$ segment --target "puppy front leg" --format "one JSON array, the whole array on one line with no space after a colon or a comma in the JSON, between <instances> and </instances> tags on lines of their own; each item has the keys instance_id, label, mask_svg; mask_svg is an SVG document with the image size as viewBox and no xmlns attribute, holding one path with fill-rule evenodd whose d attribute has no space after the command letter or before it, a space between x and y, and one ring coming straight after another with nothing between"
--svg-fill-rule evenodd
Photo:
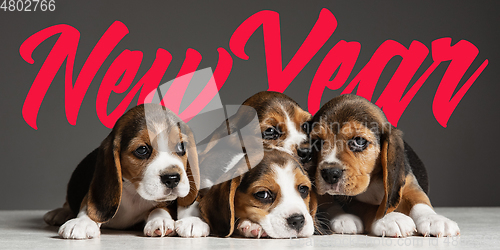
<instances>
[{"instance_id":1,"label":"puppy front leg","mask_svg":"<svg viewBox=\"0 0 500 250\"><path fill-rule=\"evenodd\" d=\"M101 223L97 223L88 217L87 212L87 206L83 206L79 212L76 218L70 220L63 224L59 229L58 233L62 238L69 239L85 239L98 238L100 235L100 229Z\"/></svg>"},{"instance_id":2,"label":"puppy front leg","mask_svg":"<svg viewBox=\"0 0 500 250\"><path fill-rule=\"evenodd\" d=\"M380 236L405 237L411 235L415 230L415 225L412 219L408 216L398 212L392 212L388 213L378 220L375 220L376 215L379 205L375 205L366 203L353 199L346 207L346 212L351 213L357 215L362 219L365 230L369 233Z\"/></svg>"},{"instance_id":3,"label":"puppy front leg","mask_svg":"<svg viewBox=\"0 0 500 250\"><path fill-rule=\"evenodd\" d=\"M430 236L430 235L439 237L444 236L456 236L460 234L460 230L457 223L441 215L436 214L431 205L429 198L416 183L418 181L412 176L406 179L410 183L405 186L403 193L403 198L398 209L402 212L409 215L414 221L416 225L417 232L425 236Z\"/></svg>"},{"instance_id":4,"label":"puppy front leg","mask_svg":"<svg viewBox=\"0 0 500 250\"><path fill-rule=\"evenodd\" d=\"M210 229L208 224L202 220L199 208L199 204L196 200L193 204L188 207L178 206L178 219L175 223L175 230L179 236L184 237L205 237L209 235Z\"/></svg>"},{"instance_id":5,"label":"puppy front leg","mask_svg":"<svg viewBox=\"0 0 500 250\"><path fill-rule=\"evenodd\" d=\"M402 213L394 211L389 213L385 214L381 219L377 220L372 224L371 231L374 235L379 236L401 237L405 237L410 236L415 232L416 228L414 221L408 216Z\"/></svg>"},{"instance_id":6,"label":"puppy front leg","mask_svg":"<svg viewBox=\"0 0 500 250\"><path fill-rule=\"evenodd\" d=\"M166 236L171 236L175 234L175 222L167 209L163 207L159 207L152 210L148 216L144 230L144 235L152 237L157 236L161 237Z\"/></svg>"},{"instance_id":7,"label":"puppy front leg","mask_svg":"<svg viewBox=\"0 0 500 250\"><path fill-rule=\"evenodd\" d=\"M356 234L364 232L363 223L360 217L350 213L346 213L339 204L335 203L330 207L328 208L327 212L329 223L330 228L333 233L342 234Z\"/></svg>"},{"instance_id":8,"label":"puppy front leg","mask_svg":"<svg viewBox=\"0 0 500 250\"><path fill-rule=\"evenodd\" d=\"M460 235L460 230L457 223L443 216L436 213L430 206L426 204L421 203L413 206L410 212L410 217L414 220L417 227L417 232L425 236L433 235L438 237L445 236L455 236Z\"/></svg>"},{"instance_id":9,"label":"puppy front leg","mask_svg":"<svg viewBox=\"0 0 500 250\"><path fill-rule=\"evenodd\" d=\"M237 229L238 233L242 236L249 238L259 238L268 236L267 234L258 223L255 223L245 219L238 224Z\"/></svg>"},{"instance_id":10,"label":"puppy front leg","mask_svg":"<svg viewBox=\"0 0 500 250\"><path fill-rule=\"evenodd\" d=\"M416 226L414 221L409 215L406 207L408 206L406 199L414 196L412 189L412 184L411 179L414 175L409 174L406 180L406 184L402 190L401 197L401 201L393 212L389 212L382 217L378 220L374 221L371 227L371 232L378 236L403 237L411 236L416 230ZM385 204L381 204L381 206L385 206ZM386 210L390 208L385 207Z\"/></svg>"}]
</instances>

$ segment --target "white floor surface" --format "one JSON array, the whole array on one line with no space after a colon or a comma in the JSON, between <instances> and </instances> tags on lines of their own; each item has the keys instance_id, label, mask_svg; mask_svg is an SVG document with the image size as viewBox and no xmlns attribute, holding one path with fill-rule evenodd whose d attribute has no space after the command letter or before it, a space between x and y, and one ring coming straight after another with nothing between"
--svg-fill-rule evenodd
<instances>
[{"instance_id":1,"label":"white floor surface","mask_svg":"<svg viewBox=\"0 0 500 250\"><path fill-rule=\"evenodd\" d=\"M102 230L100 238L88 240L69 240L61 239L57 234L58 227L47 226L41 218L46 211L0 211L0 249L54 249L58 250L67 249L118 249L122 250L131 249L218 249L270 249L274 250L283 249L332 249L337 248L346 249L385 249L389 248L396 249L408 248L429 249L500 249L500 208L494 208L436 208L437 212L457 222L461 230L461 236L450 238L442 238L415 236L404 238L386 238L361 235L334 235L316 236L300 239L251 239L206 237L208 238L185 238L173 237L157 238L143 237L142 232L130 231Z\"/></svg>"}]
</instances>

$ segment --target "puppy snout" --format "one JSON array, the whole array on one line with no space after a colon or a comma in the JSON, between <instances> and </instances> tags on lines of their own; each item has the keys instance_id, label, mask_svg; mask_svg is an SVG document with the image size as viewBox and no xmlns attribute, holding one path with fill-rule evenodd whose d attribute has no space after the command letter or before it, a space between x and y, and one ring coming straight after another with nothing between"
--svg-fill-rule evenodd
<instances>
[{"instance_id":1,"label":"puppy snout","mask_svg":"<svg viewBox=\"0 0 500 250\"><path fill-rule=\"evenodd\" d=\"M324 180L329 184L334 184L338 183L343 174L343 170L339 168L327 168L321 170L321 175Z\"/></svg>"},{"instance_id":2,"label":"puppy snout","mask_svg":"<svg viewBox=\"0 0 500 250\"><path fill-rule=\"evenodd\" d=\"M172 189L176 187L179 184L180 180L180 175L177 173L173 174L165 174L160 176L162 183L166 185L166 187Z\"/></svg>"},{"instance_id":3,"label":"puppy snout","mask_svg":"<svg viewBox=\"0 0 500 250\"><path fill-rule=\"evenodd\" d=\"M287 217L287 222L288 226L298 232L303 228L305 221L305 217L301 214L293 214L293 215L288 218Z\"/></svg>"},{"instance_id":4,"label":"puppy snout","mask_svg":"<svg viewBox=\"0 0 500 250\"><path fill-rule=\"evenodd\" d=\"M302 162L302 163L306 163L310 161L311 159L311 152L310 148L306 147L308 148L297 148L297 154L300 158Z\"/></svg>"}]
</instances>

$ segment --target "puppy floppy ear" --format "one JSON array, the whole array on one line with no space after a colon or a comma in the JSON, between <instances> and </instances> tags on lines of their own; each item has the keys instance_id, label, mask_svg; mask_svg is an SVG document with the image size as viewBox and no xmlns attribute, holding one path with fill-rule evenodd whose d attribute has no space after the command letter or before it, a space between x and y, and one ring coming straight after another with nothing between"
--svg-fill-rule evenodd
<instances>
[{"instance_id":1,"label":"puppy floppy ear","mask_svg":"<svg viewBox=\"0 0 500 250\"><path fill-rule=\"evenodd\" d=\"M200 188L200 173L198 161L198 156L197 152L196 145L193 134L190 129L184 126L182 131L188 135L188 139L187 152L188 156L186 173L189 180L190 191L189 191L188 195L184 197L180 197L177 199L178 205L183 206L188 206L192 204L196 199L198 195L198 192Z\"/></svg>"},{"instance_id":2,"label":"puppy floppy ear","mask_svg":"<svg viewBox=\"0 0 500 250\"><path fill-rule=\"evenodd\" d=\"M235 225L235 206L234 202L236 191L241 181L241 175L231 180L221 183L212 187L205 196L201 199L200 208L202 216L206 222L210 225L211 233L219 236L223 236L227 237L231 236L234 231Z\"/></svg>"},{"instance_id":3,"label":"puppy floppy ear","mask_svg":"<svg viewBox=\"0 0 500 250\"><path fill-rule=\"evenodd\" d=\"M225 236L227 237L231 236L234 231L235 223L235 197L236 191L241 182L241 176L239 176L231 181L230 189L229 194L229 198L230 218L230 228L228 234Z\"/></svg>"},{"instance_id":4,"label":"puppy floppy ear","mask_svg":"<svg viewBox=\"0 0 500 250\"><path fill-rule=\"evenodd\" d=\"M115 135L116 131L114 129L101 144L102 145L98 148L96 164L94 173L87 196L87 212L89 217L96 222L103 223L111 219L115 214L120 204L122 192L122 177L120 161L120 136Z\"/></svg>"},{"instance_id":5,"label":"puppy floppy ear","mask_svg":"<svg viewBox=\"0 0 500 250\"><path fill-rule=\"evenodd\" d=\"M405 183L405 176L407 172L404 148L404 142L402 138L403 133L391 125L389 125L384 127L384 132L381 137L381 151L380 156L383 175L384 192L384 197L381 204L377 210L376 219L381 219L384 215L393 211L397 208L401 200L402 190Z\"/></svg>"}]
</instances>

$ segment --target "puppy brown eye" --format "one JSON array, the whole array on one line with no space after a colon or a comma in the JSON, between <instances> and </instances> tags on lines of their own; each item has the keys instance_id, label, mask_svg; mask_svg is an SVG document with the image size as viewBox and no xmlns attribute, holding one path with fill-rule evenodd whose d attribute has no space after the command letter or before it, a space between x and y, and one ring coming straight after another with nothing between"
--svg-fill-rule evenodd
<instances>
[{"instance_id":1,"label":"puppy brown eye","mask_svg":"<svg viewBox=\"0 0 500 250\"><path fill-rule=\"evenodd\" d=\"M304 133L308 134L309 130L309 124L306 122L301 125L301 129L302 129Z\"/></svg>"},{"instance_id":2,"label":"puppy brown eye","mask_svg":"<svg viewBox=\"0 0 500 250\"><path fill-rule=\"evenodd\" d=\"M266 203L272 203L273 199L271 192L267 191L261 191L254 194L254 197L260 200L261 202Z\"/></svg>"},{"instance_id":3,"label":"puppy brown eye","mask_svg":"<svg viewBox=\"0 0 500 250\"><path fill-rule=\"evenodd\" d=\"M298 188L298 190L300 194L303 199L307 198L307 197L309 193L309 187L301 185L299 185Z\"/></svg>"},{"instance_id":4,"label":"puppy brown eye","mask_svg":"<svg viewBox=\"0 0 500 250\"><path fill-rule=\"evenodd\" d=\"M365 138L361 137L356 137L348 141L348 145L351 151L356 152L360 152L364 150L369 144L369 143Z\"/></svg>"},{"instance_id":5,"label":"puppy brown eye","mask_svg":"<svg viewBox=\"0 0 500 250\"><path fill-rule=\"evenodd\" d=\"M176 147L176 151L177 155L182 156L184 156L186 154L185 147L184 143L182 142L181 142L177 144Z\"/></svg>"},{"instance_id":6,"label":"puppy brown eye","mask_svg":"<svg viewBox=\"0 0 500 250\"><path fill-rule=\"evenodd\" d=\"M270 140L274 140L278 139L281 135L281 131L278 128L274 127L269 127L271 128L267 128L262 134L263 139Z\"/></svg>"},{"instance_id":7,"label":"puppy brown eye","mask_svg":"<svg viewBox=\"0 0 500 250\"><path fill-rule=\"evenodd\" d=\"M138 147L134 152L134 155L139 158L142 159L144 159L149 158L149 157L151 153L149 147L143 145L143 146Z\"/></svg>"}]
</instances>

